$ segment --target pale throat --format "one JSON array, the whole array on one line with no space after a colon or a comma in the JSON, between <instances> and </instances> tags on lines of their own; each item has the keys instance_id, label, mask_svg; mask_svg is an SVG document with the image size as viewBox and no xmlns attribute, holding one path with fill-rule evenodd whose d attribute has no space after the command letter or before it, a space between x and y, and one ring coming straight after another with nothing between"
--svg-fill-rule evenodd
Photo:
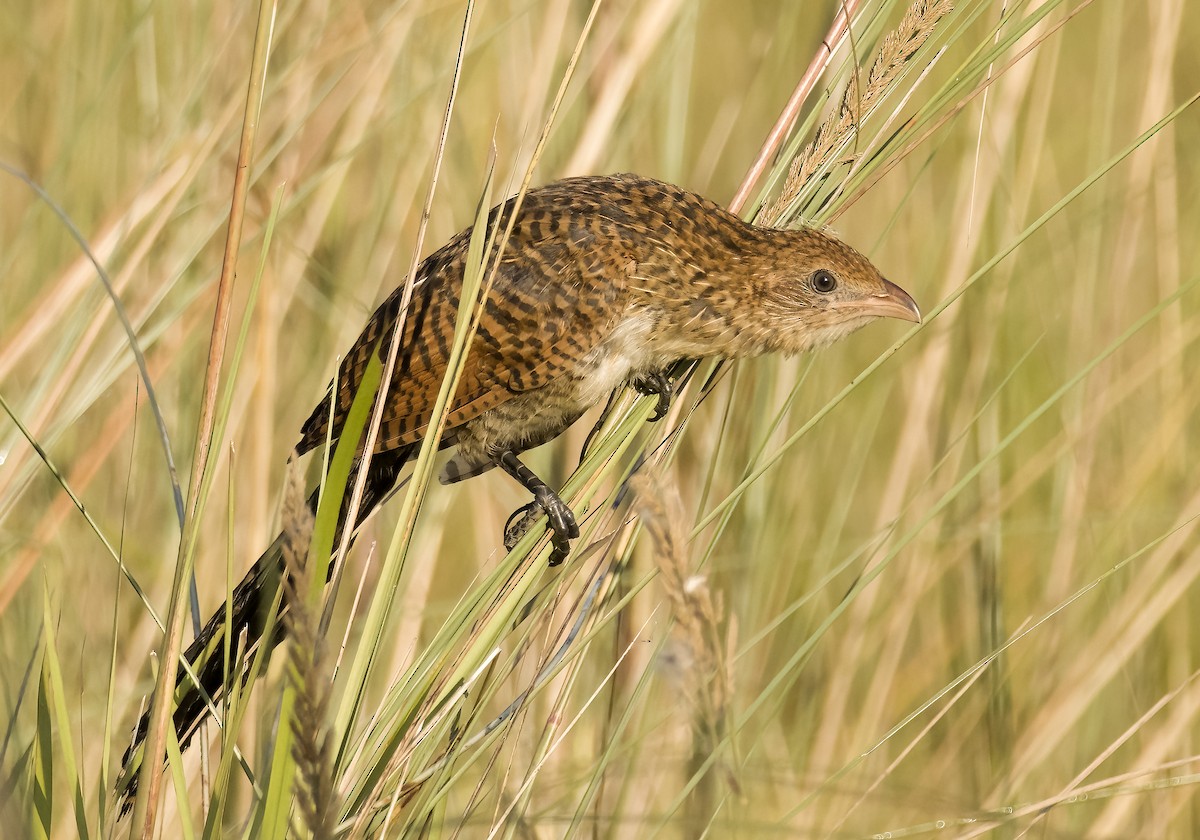
<instances>
[{"instance_id":1,"label":"pale throat","mask_svg":"<svg viewBox=\"0 0 1200 840\"><path fill-rule=\"evenodd\" d=\"M661 371L680 360L713 356L735 358L782 352L789 355L822 348L856 331L873 319L869 317L852 317L817 327L799 322L785 327L759 318L736 324L730 319L691 320L683 324L672 323L657 310L638 307L627 313L604 339L583 360L574 386L575 397L581 405L593 405L607 398L610 393L635 375Z\"/></svg>"}]
</instances>

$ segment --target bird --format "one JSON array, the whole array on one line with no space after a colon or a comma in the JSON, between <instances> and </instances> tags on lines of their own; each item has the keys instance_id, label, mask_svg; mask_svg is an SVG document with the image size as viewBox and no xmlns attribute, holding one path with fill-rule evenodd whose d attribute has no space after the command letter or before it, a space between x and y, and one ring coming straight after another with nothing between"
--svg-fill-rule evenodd
<instances>
[{"instance_id":1,"label":"bird","mask_svg":"<svg viewBox=\"0 0 1200 840\"><path fill-rule=\"evenodd\" d=\"M519 456L561 434L588 410L625 385L660 398L653 420L665 416L674 389L668 373L680 361L712 357L732 360L772 353L791 355L823 347L882 317L920 323L920 309L908 293L884 277L868 258L826 230L805 226L783 229L755 226L692 191L645 176L623 174L566 178L528 191L519 205L514 197L490 210L488 228L512 232L491 247L500 257L437 445L453 451L438 477L447 485L499 468L532 494L531 512L545 516L552 544L551 566L563 562L580 531L573 511ZM378 436L367 466L365 490L354 528L387 497L433 424L435 400L448 366L472 232L469 227L422 261L416 270L393 373L387 387ZM223 604L184 654L200 682L198 686L181 666L174 723L181 745L188 743L228 675L220 642L229 627L234 661L262 639L265 610L282 569L282 533L234 590L229 621ZM331 384L303 424L294 454L302 455L339 438L371 356L384 356L400 319L404 282L376 309L343 359ZM136 786L136 755L148 722L143 715L123 760L126 801ZM281 642L285 622L276 622L271 645ZM508 527L503 540L510 549L517 535ZM347 526L345 509L337 532Z\"/></svg>"}]
</instances>

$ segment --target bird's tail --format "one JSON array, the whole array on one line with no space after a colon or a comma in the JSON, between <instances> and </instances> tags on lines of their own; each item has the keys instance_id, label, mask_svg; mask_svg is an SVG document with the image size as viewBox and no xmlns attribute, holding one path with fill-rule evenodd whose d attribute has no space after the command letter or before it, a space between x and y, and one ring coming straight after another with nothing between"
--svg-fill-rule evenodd
<instances>
[{"instance_id":1,"label":"bird's tail","mask_svg":"<svg viewBox=\"0 0 1200 840\"><path fill-rule=\"evenodd\" d=\"M218 609L187 649L184 656L192 671L180 665L177 674L173 724L181 749L186 748L204 720L219 704L227 687L226 680L245 679L248 673L244 667L250 656L260 647L279 585L285 535L281 533L258 559L232 593L232 600ZM122 757L122 770L117 783L123 813L129 808L136 793L149 720L148 709L139 719L131 743ZM283 640L285 623L275 619L271 636L267 641L267 654ZM224 656L228 638L229 660ZM286 603L280 603L280 613L286 608Z\"/></svg>"},{"instance_id":2,"label":"bird's tail","mask_svg":"<svg viewBox=\"0 0 1200 840\"><path fill-rule=\"evenodd\" d=\"M288 608L286 596L280 589L281 576L287 573L283 552L288 535L284 532L279 534L233 591L231 600L220 606L185 652L186 668L180 664L177 674L173 724L181 750L186 748L207 716L218 709L217 705L234 680L243 681L249 677L247 666L252 655L265 645L264 655L268 655L285 638L286 624L282 619ZM372 512L394 487L400 471L415 447L406 448L378 454L372 458L367 483L356 521L356 527ZM148 709L139 719L132 741L122 758L122 770L115 785L123 815L131 806L137 789L149 719ZM344 527L346 498L332 544L337 545ZM308 499L309 510L315 512L319 494L315 491ZM328 574L333 575L334 567L330 562ZM278 610L271 609L278 598Z\"/></svg>"}]
</instances>

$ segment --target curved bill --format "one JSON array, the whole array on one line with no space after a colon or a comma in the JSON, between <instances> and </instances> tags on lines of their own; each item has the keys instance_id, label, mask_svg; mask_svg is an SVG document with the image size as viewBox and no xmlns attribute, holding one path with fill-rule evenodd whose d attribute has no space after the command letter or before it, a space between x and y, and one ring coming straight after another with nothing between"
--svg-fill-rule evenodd
<instances>
[{"instance_id":1,"label":"curved bill","mask_svg":"<svg viewBox=\"0 0 1200 840\"><path fill-rule=\"evenodd\" d=\"M917 323L921 323L921 314L918 306L911 296L899 286L887 280L883 280L885 292L874 295L859 304L864 313L878 317L890 317Z\"/></svg>"}]
</instances>

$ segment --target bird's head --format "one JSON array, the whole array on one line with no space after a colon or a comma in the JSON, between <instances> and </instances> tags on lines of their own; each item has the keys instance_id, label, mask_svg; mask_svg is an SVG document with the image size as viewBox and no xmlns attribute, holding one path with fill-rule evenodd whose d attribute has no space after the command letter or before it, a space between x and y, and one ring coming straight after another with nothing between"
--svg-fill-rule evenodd
<instances>
[{"instance_id":1,"label":"bird's head","mask_svg":"<svg viewBox=\"0 0 1200 840\"><path fill-rule=\"evenodd\" d=\"M919 323L922 316L913 298L899 286L885 279L867 258L828 233L812 229L763 231L765 238L759 251L748 263L748 293L751 299L742 325L760 351L796 353L828 345L876 319L888 317Z\"/></svg>"}]
</instances>

